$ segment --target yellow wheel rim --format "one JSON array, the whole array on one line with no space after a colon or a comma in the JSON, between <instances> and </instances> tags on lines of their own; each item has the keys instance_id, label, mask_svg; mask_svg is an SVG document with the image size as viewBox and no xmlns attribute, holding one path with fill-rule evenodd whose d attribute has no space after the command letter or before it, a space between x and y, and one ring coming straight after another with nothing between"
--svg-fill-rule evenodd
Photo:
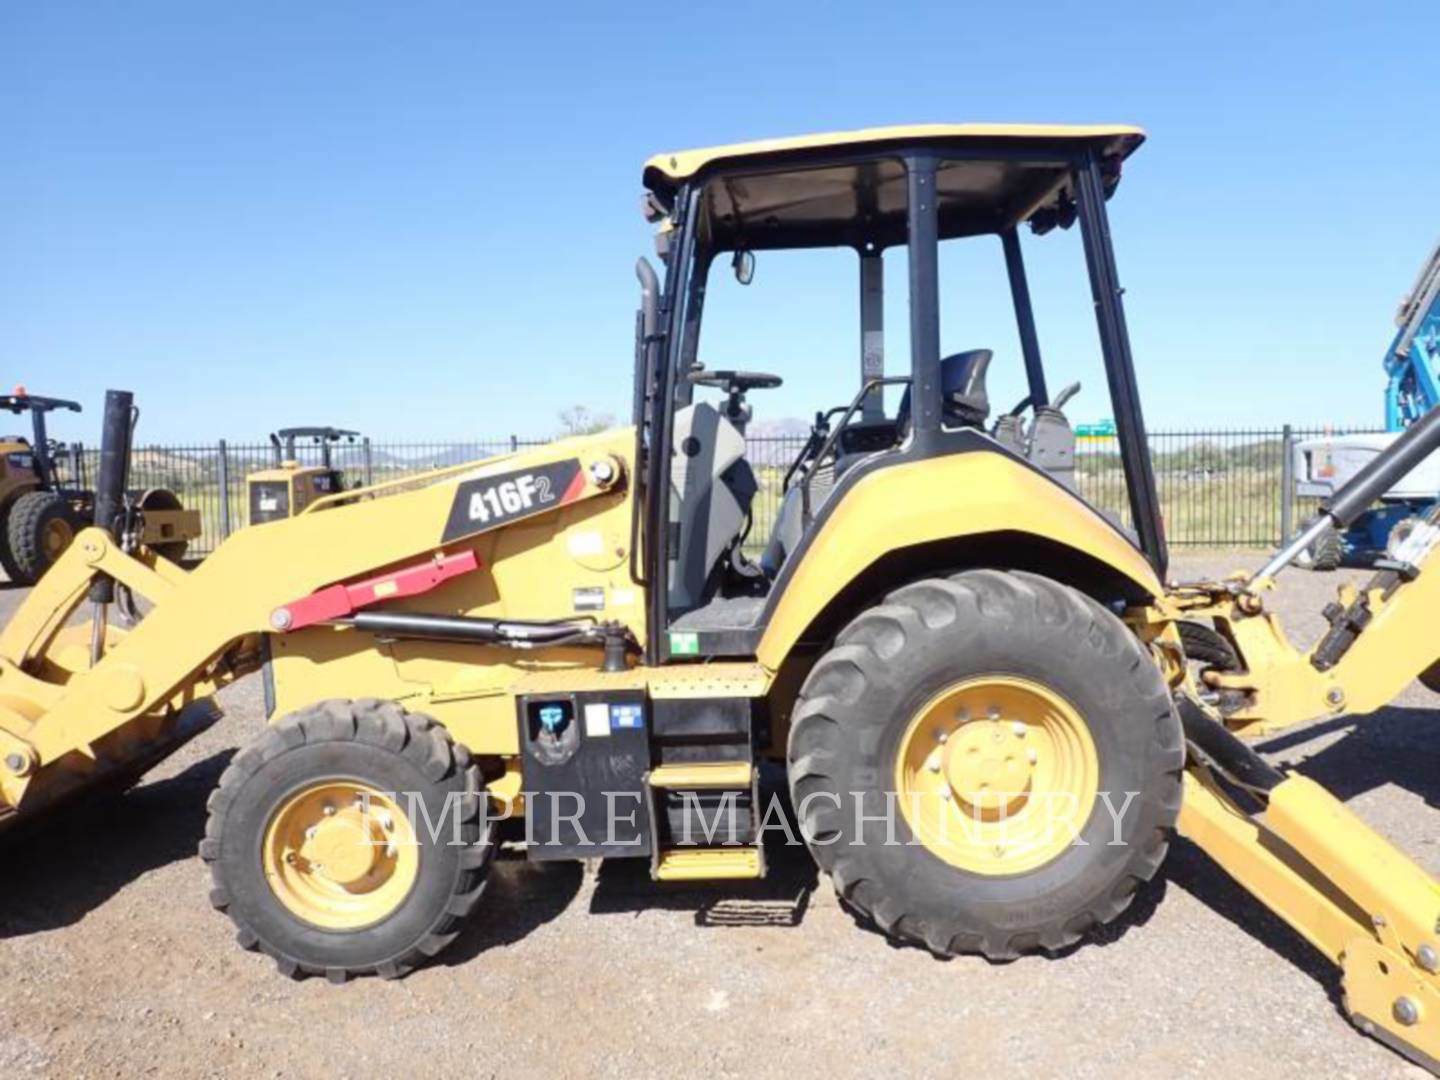
<instances>
[{"instance_id":1,"label":"yellow wheel rim","mask_svg":"<svg viewBox=\"0 0 1440 1080\"><path fill-rule=\"evenodd\" d=\"M74 531L68 522L62 519L54 519L46 524L42 534L41 546L47 562L53 563L68 547L74 537Z\"/></svg>"},{"instance_id":2,"label":"yellow wheel rim","mask_svg":"<svg viewBox=\"0 0 1440 1080\"><path fill-rule=\"evenodd\" d=\"M1098 794L1099 758L1086 722L1068 701L1040 683L1017 677L987 676L956 682L936 695L918 710L901 738L896 758L895 787L903 816L917 840L933 854L958 868L990 876L1006 876L1030 871L1056 858L1073 842L1092 812Z\"/></svg>"},{"instance_id":3,"label":"yellow wheel rim","mask_svg":"<svg viewBox=\"0 0 1440 1080\"><path fill-rule=\"evenodd\" d=\"M420 853L413 826L392 797L357 782L337 779L316 783L289 797L270 818L264 837L262 855L264 873L272 891L289 912L308 924L328 930L357 931L384 920L403 905L418 879Z\"/></svg>"}]
</instances>

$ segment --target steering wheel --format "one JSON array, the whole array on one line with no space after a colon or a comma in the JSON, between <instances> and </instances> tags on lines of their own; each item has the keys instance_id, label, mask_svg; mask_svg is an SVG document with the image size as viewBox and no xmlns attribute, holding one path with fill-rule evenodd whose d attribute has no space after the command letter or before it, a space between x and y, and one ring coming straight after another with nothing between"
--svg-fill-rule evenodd
<instances>
[{"instance_id":1,"label":"steering wheel","mask_svg":"<svg viewBox=\"0 0 1440 1080\"><path fill-rule=\"evenodd\" d=\"M767 389L780 387L784 380L779 376L767 373L729 370L719 370L711 371L702 369L689 373L688 380L693 384L722 390L733 393L738 391L742 394L752 389Z\"/></svg>"}]
</instances>

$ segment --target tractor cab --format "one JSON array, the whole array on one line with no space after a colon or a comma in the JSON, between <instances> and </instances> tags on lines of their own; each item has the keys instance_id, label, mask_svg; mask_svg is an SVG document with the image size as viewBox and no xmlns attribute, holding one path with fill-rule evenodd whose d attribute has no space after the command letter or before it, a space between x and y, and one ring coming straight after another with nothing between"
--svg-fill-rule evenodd
<instances>
[{"instance_id":1,"label":"tractor cab","mask_svg":"<svg viewBox=\"0 0 1440 1080\"><path fill-rule=\"evenodd\" d=\"M327 426L283 428L271 434L272 464L270 468L250 473L246 478L249 523L253 525L295 516L316 500L344 491L344 474L334 463L333 447L341 443L354 444L359 437L359 432ZM300 451L307 448L318 451L318 462L313 464L302 463Z\"/></svg>"},{"instance_id":2,"label":"tractor cab","mask_svg":"<svg viewBox=\"0 0 1440 1080\"><path fill-rule=\"evenodd\" d=\"M862 512L877 533L899 530L887 540L888 559L907 559L914 573L961 564L998 543L1013 567L1053 569L1058 559L1080 576L1108 574L1096 552L1117 540L1146 562L1128 581L1107 583L1118 595L1143 593L1165 566L1166 553L1105 216L1105 201L1119 182L1122 163L1144 138L1134 127L941 125L871 130L658 155L644 169L646 217L656 223L665 283L644 262L635 398L638 451L648 489L644 516L653 658L753 655L793 589L808 589L803 558L824 536L830 519ZM855 252L858 378L807 407L816 417L802 448L789 461L758 460L747 443L747 429L766 413L766 394L782 386L788 371L739 369L724 340L702 336L706 302L718 272L748 285L768 252L829 248ZM1086 504L1076 491L1074 430L1064 409L1080 385L1054 391L1045 370L1022 250L1022 232L1038 236L1080 224L1119 445L1128 481L1131 529ZM967 288L966 282L940 280L940 250L952 244L991 245L1010 300L1018 350L981 339L942 353L940 327L941 290ZM897 363L885 354L885 252L898 248L908 269L909 355ZM1019 402L992 400L991 384L1001 368L1024 373ZM763 490L780 504L774 520L758 525L755 507ZM1067 535L1056 534L1041 503L1066 505ZM1014 536L1002 541L984 527L986 514Z\"/></svg>"},{"instance_id":3,"label":"tractor cab","mask_svg":"<svg viewBox=\"0 0 1440 1080\"><path fill-rule=\"evenodd\" d=\"M30 395L18 386L13 394L0 396L0 409L16 416L30 413L32 432L29 438L23 435L0 435L0 502L12 487L42 485L50 488L59 485L57 463L69 456L68 448L48 435L47 415L55 411L83 411L77 402L62 399Z\"/></svg>"}]
</instances>

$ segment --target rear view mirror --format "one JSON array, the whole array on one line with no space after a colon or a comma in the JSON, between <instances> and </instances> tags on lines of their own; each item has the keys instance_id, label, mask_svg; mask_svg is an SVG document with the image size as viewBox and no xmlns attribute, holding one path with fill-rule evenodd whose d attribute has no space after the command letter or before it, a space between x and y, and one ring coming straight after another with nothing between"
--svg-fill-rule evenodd
<instances>
[{"instance_id":1,"label":"rear view mirror","mask_svg":"<svg viewBox=\"0 0 1440 1080\"><path fill-rule=\"evenodd\" d=\"M747 286L753 281L755 266L755 258L753 252L748 250L736 249L732 261L732 265L737 283Z\"/></svg>"}]
</instances>

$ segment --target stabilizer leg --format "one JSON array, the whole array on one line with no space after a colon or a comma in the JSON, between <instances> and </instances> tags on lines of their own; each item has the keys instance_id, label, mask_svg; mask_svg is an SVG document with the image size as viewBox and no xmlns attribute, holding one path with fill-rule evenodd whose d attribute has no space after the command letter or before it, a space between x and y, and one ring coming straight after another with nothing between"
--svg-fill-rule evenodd
<instances>
[{"instance_id":1,"label":"stabilizer leg","mask_svg":"<svg viewBox=\"0 0 1440 1080\"><path fill-rule=\"evenodd\" d=\"M1193 762L1185 776L1185 799L1178 828L1251 893L1342 969L1345 1010L1360 1029L1392 1046L1418 1064L1440 1076L1440 890L1432 878L1313 781L1291 774L1267 792L1268 810L1262 817L1243 811L1204 765Z\"/></svg>"}]
</instances>

